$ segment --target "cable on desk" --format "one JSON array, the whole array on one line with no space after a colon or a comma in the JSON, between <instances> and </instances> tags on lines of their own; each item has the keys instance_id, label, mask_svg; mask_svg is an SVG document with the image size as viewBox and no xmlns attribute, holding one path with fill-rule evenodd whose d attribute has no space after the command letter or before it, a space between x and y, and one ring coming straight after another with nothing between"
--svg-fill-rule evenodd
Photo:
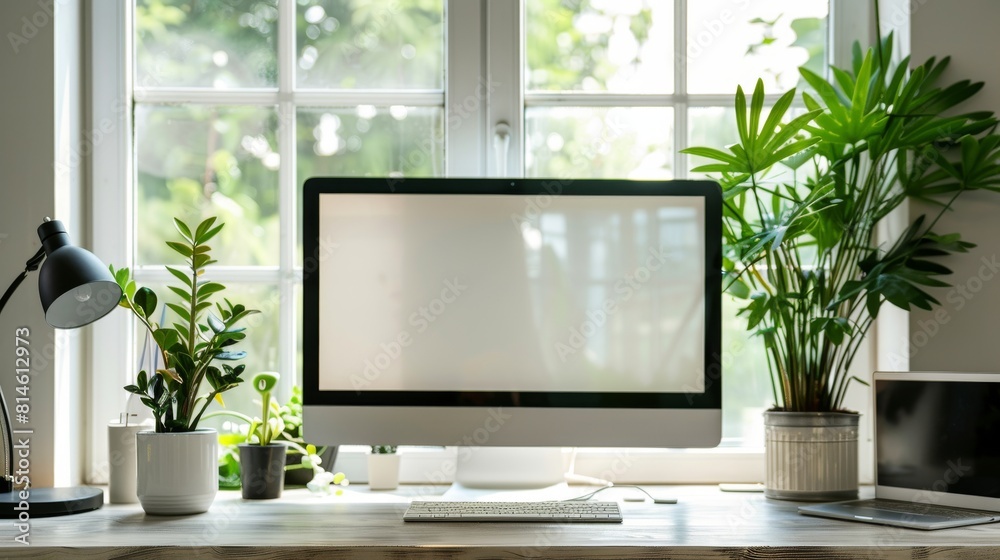
<instances>
[{"instance_id":1,"label":"cable on desk","mask_svg":"<svg viewBox=\"0 0 1000 560\"><path fill-rule=\"evenodd\" d=\"M610 484L603 487L583 495L577 497L564 500L562 501L585 501L593 497L599 493L612 488L630 488L637 489L658 504L676 504L678 500L671 498L656 498L640 486L634 485L618 485Z\"/></svg>"}]
</instances>

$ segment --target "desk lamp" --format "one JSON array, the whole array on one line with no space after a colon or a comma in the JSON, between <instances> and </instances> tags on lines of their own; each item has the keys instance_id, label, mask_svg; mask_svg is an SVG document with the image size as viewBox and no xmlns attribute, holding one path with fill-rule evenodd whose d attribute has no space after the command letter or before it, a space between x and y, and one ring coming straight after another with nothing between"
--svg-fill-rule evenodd
<instances>
[{"instance_id":1,"label":"desk lamp","mask_svg":"<svg viewBox=\"0 0 1000 560\"><path fill-rule=\"evenodd\" d=\"M39 294L46 322L55 328L70 329L86 325L104 316L116 307L123 293L105 265L89 251L72 245L64 225L60 221L47 219L37 229L42 246L26 263L25 270L20 273L0 299L0 311L29 273L41 267L39 274ZM17 518L24 510L30 518L64 515L97 509L103 505L103 493L101 489L88 487L61 488L30 488L15 489L15 481L24 486L14 475L19 458L15 454L13 429L6 402L0 389L0 429L3 435L2 473L0 473L0 518Z\"/></svg>"}]
</instances>

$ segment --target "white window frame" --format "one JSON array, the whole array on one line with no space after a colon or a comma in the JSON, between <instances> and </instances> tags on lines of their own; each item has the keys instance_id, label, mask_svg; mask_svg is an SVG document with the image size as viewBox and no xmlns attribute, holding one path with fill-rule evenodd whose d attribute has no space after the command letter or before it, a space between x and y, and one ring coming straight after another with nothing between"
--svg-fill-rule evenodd
<instances>
[{"instance_id":1,"label":"white window frame","mask_svg":"<svg viewBox=\"0 0 1000 560\"><path fill-rule=\"evenodd\" d=\"M91 235L94 251L108 262L130 265L134 250L134 164L131 110L133 101L268 105L278 107L279 123L295 123L296 106L335 106L382 103L445 106L446 171L449 176L523 176L525 106L581 105L581 95L523 93L523 0L446 0L446 57L445 90L387 92L383 91L327 92L295 91L294 82L295 1L279 0L278 39L279 77L278 88L223 92L184 88L133 88L132 67L132 2L96 2L89 4L90 116L91 130L108 121L113 126L103 141L95 143L90 170L92 193ZM764 473L762 448L723 448L702 450L582 449L575 456L576 473L627 482L699 483L761 481ZM132 379L135 367L132 320L126 313L113 313L94 326L90 356L91 382L88 398L85 478L91 483L107 482L107 422L123 408L126 396L121 387ZM679 179L686 175L687 159L678 149L687 145L685 67L677 67L673 79L678 93L666 95L624 94L586 94L584 101L593 106L675 106L673 166ZM295 267L296 232L283 229L280 241L281 256L278 267L229 268L213 271L213 277L223 282L268 282L278 284L283 302L293 301L295 287L301 284L301 269ZM830 0L830 61L841 66L850 60L850 45L855 40L869 43L870 14L848 0ZM280 126L278 133L280 202L278 215L282 224L292 223L296 214L295 161L295 126ZM417 450L404 462L403 481L442 482L426 473L454 471L442 465L455 460L454 448ZM294 305L280 306L279 368L294 372L297 322ZM358 481L365 479L362 452L345 450L339 455L337 468ZM870 337L869 350L854 363L863 378L885 361L876 355L875 335ZM685 2L675 3L675 52L685 52ZM872 480L870 428L862 424L862 482ZM156 282L170 279L163 267L142 267L133 270L139 282ZM494 148L497 124L507 124L509 144L506 156ZM731 105L731 95L699 96L699 104ZM860 410L867 409L866 396L848 404ZM906 327L905 318L892 324L893 330ZM293 382L291 375L283 377L286 386ZM506 160L506 169L497 169Z\"/></svg>"}]
</instances>

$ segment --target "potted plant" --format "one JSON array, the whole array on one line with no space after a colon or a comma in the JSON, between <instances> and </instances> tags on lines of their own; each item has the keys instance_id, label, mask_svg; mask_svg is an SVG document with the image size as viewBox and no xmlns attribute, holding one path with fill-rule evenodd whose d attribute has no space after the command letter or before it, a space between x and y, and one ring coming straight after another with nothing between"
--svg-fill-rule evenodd
<instances>
[{"instance_id":1,"label":"potted plant","mask_svg":"<svg viewBox=\"0 0 1000 560\"><path fill-rule=\"evenodd\" d=\"M165 305L176 317L172 323L161 325L153 320L158 302L156 294L147 287L137 288L127 268L110 270L123 291L120 305L130 310L149 332L159 348L161 367L150 372L140 371L134 384L126 386L125 390L136 395L152 412L156 430L137 433L137 494L144 510L151 514L175 515L205 512L211 506L218 488L216 431L197 426L207 407L224 392L234 388L242 381L243 364L234 366L220 362L241 360L247 353L231 348L246 337L245 330L237 325L254 311L225 299L211 311L213 297L225 289L224 285L204 279L205 267L213 263L207 243L221 230L223 224L215 225L215 218L208 218L192 229L181 220L173 220L181 239L166 244L185 259L185 269L166 267L179 283L168 287L181 301ZM200 391L205 380L208 384L208 391Z\"/></svg>"},{"instance_id":2,"label":"potted plant","mask_svg":"<svg viewBox=\"0 0 1000 560\"><path fill-rule=\"evenodd\" d=\"M252 418L239 412L225 410L212 412L205 415L205 419L221 415L235 416L248 424L247 436L244 442L238 444L242 495L244 499L272 499L279 498L283 489L286 446L274 441L284 428L277 403L270 396L281 375L275 372L262 372L254 376L252 380L253 387L261 396L261 416Z\"/></svg>"},{"instance_id":3,"label":"potted plant","mask_svg":"<svg viewBox=\"0 0 1000 560\"><path fill-rule=\"evenodd\" d=\"M336 458L337 446L322 446L317 448L308 444L302 436L302 389L294 385L290 399L278 409L278 414L285 428L272 441L279 443L284 443L286 448L284 475L284 486L305 486L315 479L316 467L320 465L332 466ZM241 477L241 466L239 456L239 445L247 440L247 434L242 432L220 433L218 439L221 450L219 462L219 489L238 489L242 488ZM244 415L239 415L249 430L250 418ZM209 412L203 418L226 413L222 412ZM314 454L316 459L309 460Z\"/></svg>"},{"instance_id":4,"label":"potted plant","mask_svg":"<svg viewBox=\"0 0 1000 560\"><path fill-rule=\"evenodd\" d=\"M888 302L903 309L930 309L939 303L925 288L947 286L940 278L951 271L932 259L965 251L972 246L957 234L938 231L938 219L963 192L1000 189L1000 137L993 133L997 120L988 112L959 113L954 109L981 89L982 83L940 83L949 59L932 59L910 70L908 59L891 64L892 35L865 53L855 44L852 68L832 68L833 83L802 67L799 73L812 90L801 93L807 112L785 120L796 90L788 91L767 111L762 83L758 82L749 103L740 87L735 102L739 142L723 150L706 147L689 148L684 152L713 161L693 171L716 173L724 195L725 288L728 293L747 302L741 310L751 331L763 338L774 392L775 407L765 413L767 497L812 500L848 498L857 496L857 413L843 409L844 397L851 382L866 383L848 371L882 305ZM912 198L935 204L932 214L913 217L905 230L880 244L875 230L890 212Z\"/></svg>"},{"instance_id":5,"label":"potted plant","mask_svg":"<svg viewBox=\"0 0 1000 560\"><path fill-rule=\"evenodd\" d=\"M285 485L307 485L314 476L312 468L301 462L308 455L302 451L308 446L302 434L302 389L298 386L293 386L291 395L288 400L280 409L280 415L284 425L284 429L275 440L297 444L287 446L285 477ZM337 445L320 446L315 452L321 459L322 464L332 468L336 459Z\"/></svg>"},{"instance_id":6,"label":"potted plant","mask_svg":"<svg viewBox=\"0 0 1000 560\"><path fill-rule=\"evenodd\" d=\"M398 447L386 445L372 445L371 453L368 457L368 469L369 487L373 490L391 490L398 488L400 463L399 457L396 453Z\"/></svg>"}]
</instances>

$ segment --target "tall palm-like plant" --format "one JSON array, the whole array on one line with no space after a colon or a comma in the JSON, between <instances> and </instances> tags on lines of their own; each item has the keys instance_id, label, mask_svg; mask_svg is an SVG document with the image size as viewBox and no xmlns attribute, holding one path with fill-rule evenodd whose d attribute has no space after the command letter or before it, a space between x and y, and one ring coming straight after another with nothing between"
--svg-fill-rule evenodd
<instances>
[{"instance_id":1,"label":"tall palm-like plant","mask_svg":"<svg viewBox=\"0 0 1000 560\"><path fill-rule=\"evenodd\" d=\"M941 278L952 271L932 259L972 248L958 233L943 234L936 230L939 218L963 192L980 189L1000 191L1000 137L995 132L997 121L991 112L956 113L954 109L979 91L983 85L965 80L943 86L940 81L949 59L931 59L911 70L908 57L895 66L890 61L892 35L864 53L856 43L851 69L831 68L832 83L804 68L799 71L811 90L801 93L807 112L786 120L796 90L788 91L766 112L763 85L759 80L748 104L742 87L736 92L735 107L740 141L724 150L697 146L684 152L714 161L693 171L717 173L724 195L725 285L728 293L747 301L741 312L748 319L748 328L764 339L774 391L775 410L820 412L839 411L851 380L849 367L884 302L903 308L929 309L939 303L925 288L948 286ZM881 245L876 242L876 227L889 213L911 198L934 204L933 214L917 216L896 239Z\"/></svg>"}]
</instances>

